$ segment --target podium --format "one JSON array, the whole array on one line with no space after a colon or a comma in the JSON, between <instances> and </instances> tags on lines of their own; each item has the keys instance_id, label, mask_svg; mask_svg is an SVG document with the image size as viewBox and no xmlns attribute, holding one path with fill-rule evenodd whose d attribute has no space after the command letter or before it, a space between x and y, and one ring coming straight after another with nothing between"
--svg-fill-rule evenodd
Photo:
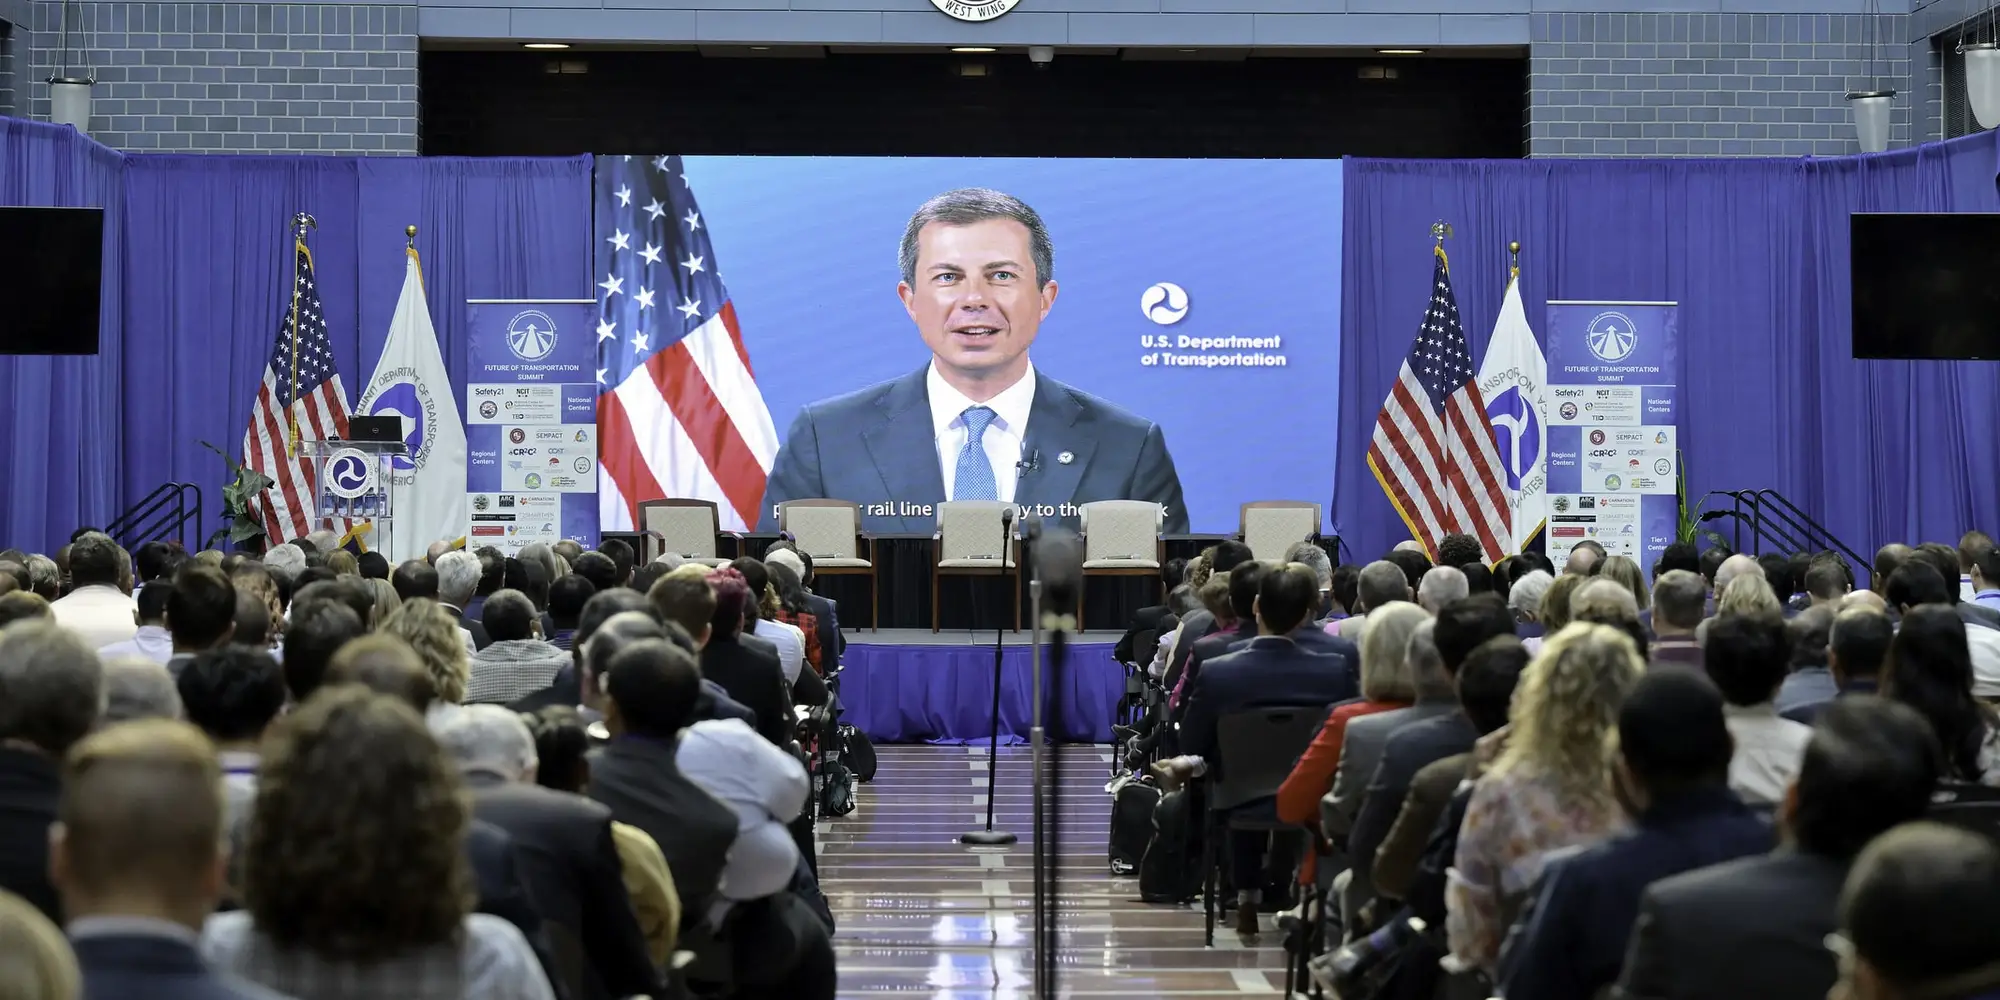
<instances>
[{"instance_id":1,"label":"podium","mask_svg":"<svg viewBox=\"0 0 2000 1000\"><path fill-rule=\"evenodd\" d=\"M308 440L300 442L300 452L318 473L313 507L315 516L328 519L364 519L385 525L393 519L391 491L396 459L409 453L403 441Z\"/></svg>"}]
</instances>

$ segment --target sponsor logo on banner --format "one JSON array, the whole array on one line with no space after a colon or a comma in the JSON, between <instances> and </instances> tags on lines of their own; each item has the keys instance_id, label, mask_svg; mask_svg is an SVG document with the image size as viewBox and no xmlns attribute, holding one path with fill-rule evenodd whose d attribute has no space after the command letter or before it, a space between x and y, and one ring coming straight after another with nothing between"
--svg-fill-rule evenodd
<instances>
[{"instance_id":1,"label":"sponsor logo on banner","mask_svg":"<svg viewBox=\"0 0 2000 1000\"><path fill-rule=\"evenodd\" d=\"M1590 443L1594 446L1600 446L1606 443L1606 435L1604 431L1600 429L1593 429L1589 435Z\"/></svg>"},{"instance_id":2,"label":"sponsor logo on banner","mask_svg":"<svg viewBox=\"0 0 2000 1000\"><path fill-rule=\"evenodd\" d=\"M552 352L557 342L558 333L554 320L544 311L529 309L516 314L508 324L505 335L507 345L514 355L524 361L540 361Z\"/></svg>"},{"instance_id":3,"label":"sponsor logo on banner","mask_svg":"<svg viewBox=\"0 0 2000 1000\"><path fill-rule=\"evenodd\" d=\"M1563 402L1559 409L1560 414L1565 419L1573 419L1577 416L1579 411L1577 405L1573 402Z\"/></svg>"},{"instance_id":4,"label":"sponsor logo on banner","mask_svg":"<svg viewBox=\"0 0 2000 1000\"><path fill-rule=\"evenodd\" d=\"M473 506L476 511L486 511L491 505L491 499L485 494L475 495L473 502Z\"/></svg>"},{"instance_id":5,"label":"sponsor logo on banner","mask_svg":"<svg viewBox=\"0 0 2000 1000\"><path fill-rule=\"evenodd\" d=\"M499 409L492 400L482 400L479 405L479 411L482 417L487 419L491 419L497 416Z\"/></svg>"},{"instance_id":6,"label":"sponsor logo on banner","mask_svg":"<svg viewBox=\"0 0 2000 1000\"><path fill-rule=\"evenodd\" d=\"M1556 512L1561 513L1568 511L1570 507L1570 502L1567 497L1561 496L1556 496L1552 502L1552 507Z\"/></svg>"},{"instance_id":7,"label":"sponsor logo on banner","mask_svg":"<svg viewBox=\"0 0 2000 1000\"><path fill-rule=\"evenodd\" d=\"M1662 477L1670 475L1672 471L1672 463L1668 460L1663 458L1656 461L1654 467L1656 474Z\"/></svg>"},{"instance_id":8,"label":"sponsor logo on banner","mask_svg":"<svg viewBox=\"0 0 2000 1000\"><path fill-rule=\"evenodd\" d=\"M530 473L525 476L524 482L526 489L539 489L542 485L542 477L538 474L534 473Z\"/></svg>"},{"instance_id":9,"label":"sponsor logo on banner","mask_svg":"<svg viewBox=\"0 0 2000 1000\"><path fill-rule=\"evenodd\" d=\"M1605 476L1605 488L1608 490L1616 490L1620 489L1622 485L1622 481L1619 475L1614 474Z\"/></svg>"},{"instance_id":10,"label":"sponsor logo on banner","mask_svg":"<svg viewBox=\"0 0 2000 1000\"><path fill-rule=\"evenodd\" d=\"M1631 354L1636 343L1636 323L1624 313L1609 310L1595 316L1586 328L1586 344L1593 355L1605 362L1615 363L1624 359Z\"/></svg>"},{"instance_id":11,"label":"sponsor logo on banner","mask_svg":"<svg viewBox=\"0 0 2000 1000\"><path fill-rule=\"evenodd\" d=\"M517 445L523 443L526 439L526 434L524 430L518 427L510 430L508 435L510 442Z\"/></svg>"}]
</instances>

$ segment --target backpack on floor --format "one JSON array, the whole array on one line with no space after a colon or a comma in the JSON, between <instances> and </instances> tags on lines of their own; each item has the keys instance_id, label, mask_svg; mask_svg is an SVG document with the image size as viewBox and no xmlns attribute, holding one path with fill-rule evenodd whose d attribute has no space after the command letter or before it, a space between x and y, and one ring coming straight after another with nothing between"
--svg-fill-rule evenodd
<instances>
[{"instance_id":1,"label":"backpack on floor","mask_svg":"<svg viewBox=\"0 0 2000 1000\"><path fill-rule=\"evenodd\" d=\"M1202 802L1189 788L1161 794L1153 814L1153 835L1140 862L1139 875L1140 898L1144 903L1182 904L1200 896L1202 889L1201 863L1203 854L1201 842Z\"/></svg>"},{"instance_id":2,"label":"backpack on floor","mask_svg":"<svg viewBox=\"0 0 2000 1000\"><path fill-rule=\"evenodd\" d=\"M1153 835L1154 811L1161 797L1160 789L1133 778L1123 783L1113 793L1114 802L1110 820L1108 849L1110 870L1116 877L1136 874Z\"/></svg>"},{"instance_id":3,"label":"backpack on floor","mask_svg":"<svg viewBox=\"0 0 2000 1000\"><path fill-rule=\"evenodd\" d=\"M876 774L878 764L876 751L867 735L852 725L840 725L838 739L841 760L847 766L856 782L865 783L872 781Z\"/></svg>"},{"instance_id":4,"label":"backpack on floor","mask_svg":"<svg viewBox=\"0 0 2000 1000\"><path fill-rule=\"evenodd\" d=\"M819 804L822 816L841 817L851 814L857 806L853 776L844 764L836 760L827 760L820 778L821 783Z\"/></svg>"}]
</instances>

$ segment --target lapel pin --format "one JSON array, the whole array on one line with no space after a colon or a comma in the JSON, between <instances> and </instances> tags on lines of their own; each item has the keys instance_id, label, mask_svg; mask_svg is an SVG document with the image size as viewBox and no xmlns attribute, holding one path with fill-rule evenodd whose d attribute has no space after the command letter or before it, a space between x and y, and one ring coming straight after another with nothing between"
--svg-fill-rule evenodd
<instances>
[{"instance_id":1,"label":"lapel pin","mask_svg":"<svg viewBox=\"0 0 2000 1000\"><path fill-rule=\"evenodd\" d=\"M1069 451L1064 451L1058 454L1057 461L1059 465L1071 465L1075 458L1074 454Z\"/></svg>"}]
</instances>

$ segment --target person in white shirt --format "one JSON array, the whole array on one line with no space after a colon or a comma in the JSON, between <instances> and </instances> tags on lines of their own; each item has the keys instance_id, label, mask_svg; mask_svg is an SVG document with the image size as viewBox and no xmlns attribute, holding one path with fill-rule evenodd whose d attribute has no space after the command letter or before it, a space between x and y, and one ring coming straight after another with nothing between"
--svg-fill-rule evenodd
<instances>
[{"instance_id":1,"label":"person in white shirt","mask_svg":"<svg viewBox=\"0 0 2000 1000\"><path fill-rule=\"evenodd\" d=\"M162 580L149 587L141 589L135 597L137 631L131 639L106 645L99 650L100 657L108 661L117 657L137 656L165 666L173 656L173 640L165 624L168 599L174 591L170 581Z\"/></svg>"},{"instance_id":2,"label":"person in white shirt","mask_svg":"<svg viewBox=\"0 0 2000 1000\"><path fill-rule=\"evenodd\" d=\"M805 641L803 633L798 627L772 619L778 609L778 598L775 590L770 584L768 571L761 561L745 557L732 561L730 567L742 574L750 591L750 600L746 602L744 632L769 642L775 647L787 684L796 684L805 658Z\"/></svg>"},{"instance_id":3,"label":"person in white shirt","mask_svg":"<svg viewBox=\"0 0 2000 1000\"><path fill-rule=\"evenodd\" d=\"M1776 614L1724 613L1709 621L1703 652L1705 671L1726 698L1725 719L1735 745L1730 765L1729 786L1752 807L1773 807L1782 801L1797 774L1811 733L1810 727L1779 717L1773 700L1787 672L1789 645L1784 620Z\"/></svg>"},{"instance_id":4,"label":"person in white shirt","mask_svg":"<svg viewBox=\"0 0 2000 1000\"><path fill-rule=\"evenodd\" d=\"M72 591L52 603L51 608L57 623L79 635L86 644L96 649L133 639L137 632L136 609L130 592L124 553L109 536L96 532L89 532L79 537L68 549Z\"/></svg>"}]
</instances>

